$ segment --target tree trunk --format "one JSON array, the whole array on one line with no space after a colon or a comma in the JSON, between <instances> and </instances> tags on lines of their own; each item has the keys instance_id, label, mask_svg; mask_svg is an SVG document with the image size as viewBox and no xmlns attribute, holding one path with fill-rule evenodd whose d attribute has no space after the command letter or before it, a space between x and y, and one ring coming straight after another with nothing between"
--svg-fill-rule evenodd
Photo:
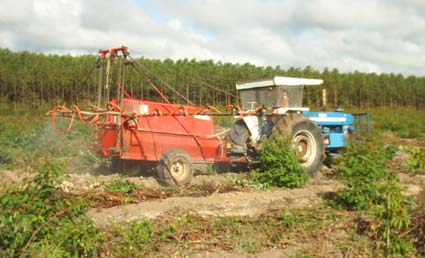
<instances>
[{"instance_id":1,"label":"tree trunk","mask_svg":"<svg viewBox=\"0 0 425 258\"><path fill-rule=\"evenodd\" d=\"M4 90L6 82L1 80L0 79L1 87L1 97L0 104L4 104L5 103L4 98Z\"/></svg>"},{"instance_id":2,"label":"tree trunk","mask_svg":"<svg viewBox=\"0 0 425 258\"><path fill-rule=\"evenodd\" d=\"M186 96L187 104L186 102L187 106L189 104L188 100L189 102L189 86L186 82Z\"/></svg>"},{"instance_id":3,"label":"tree trunk","mask_svg":"<svg viewBox=\"0 0 425 258\"><path fill-rule=\"evenodd\" d=\"M338 105L338 94L336 86L334 89L334 102L333 100L334 104L334 107L337 107Z\"/></svg>"},{"instance_id":4,"label":"tree trunk","mask_svg":"<svg viewBox=\"0 0 425 258\"><path fill-rule=\"evenodd\" d=\"M53 88L53 83L50 83L50 86L47 92L48 92L48 104L51 105L52 104L51 99L51 92Z\"/></svg>"},{"instance_id":5,"label":"tree trunk","mask_svg":"<svg viewBox=\"0 0 425 258\"><path fill-rule=\"evenodd\" d=\"M40 92L41 103L42 108L44 104L44 99L43 84L43 80L41 80L40 83L40 88L41 94Z\"/></svg>"},{"instance_id":6,"label":"tree trunk","mask_svg":"<svg viewBox=\"0 0 425 258\"><path fill-rule=\"evenodd\" d=\"M14 82L13 93L13 110L16 111L17 107L17 82L15 78Z\"/></svg>"},{"instance_id":7,"label":"tree trunk","mask_svg":"<svg viewBox=\"0 0 425 258\"><path fill-rule=\"evenodd\" d=\"M74 92L75 96L75 100L78 105L79 103L79 98L80 100L79 95L80 94L78 88L79 88L78 86L78 82L76 81L74 82L75 90L75 94Z\"/></svg>"},{"instance_id":8,"label":"tree trunk","mask_svg":"<svg viewBox=\"0 0 425 258\"><path fill-rule=\"evenodd\" d=\"M33 76L32 83L32 87L33 103L33 108L36 109L37 107L36 103L37 103L35 88L35 79Z\"/></svg>"}]
</instances>

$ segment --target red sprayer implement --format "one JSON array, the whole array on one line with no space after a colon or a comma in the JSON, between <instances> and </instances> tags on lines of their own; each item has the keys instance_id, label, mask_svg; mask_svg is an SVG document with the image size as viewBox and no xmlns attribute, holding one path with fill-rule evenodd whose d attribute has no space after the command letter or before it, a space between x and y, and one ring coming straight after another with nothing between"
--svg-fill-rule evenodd
<instances>
[{"instance_id":1,"label":"red sprayer implement","mask_svg":"<svg viewBox=\"0 0 425 258\"><path fill-rule=\"evenodd\" d=\"M187 99L168 84L164 84L173 95L183 98L188 105L173 104L150 79L144 78L152 89L162 98L163 103L132 98L125 90L126 74L126 66L138 64L130 59L127 47L122 47L99 51L99 70L96 100L90 111L82 111L75 105L69 107L59 106L48 113L51 117L53 125L57 115L70 118L70 124L64 131L70 131L74 118L93 125L95 129L94 148L97 153L112 158L112 167L123 167L130 162L155 167L161 181L168 184L185 184L191 179L194 167L203 164L248 164L257 163L258 151L264 139L275 137L283 131L292 136L300 156L300 162L307 172L313 173L320 168L324 152L324 143L321 131L312 120L301 113L309 109L301 107L303 85L319 85L323 80L282 77L257 81L240 83L236 85L243 107L234 107L232 112L222 113L214 107L202 108L196 107ZM214 123L214 116L232 116L236 119L231 129L217 129ZM147 74L135 67L136 71L143 75ZM114 63L116 69L111 69Z\"/></svg>"},{"instance_id":2,"label":"red sprayer implement","mask_svg":"<svg viewBox=\"0 0 425 258\"><path fill-rule=\"evenodd\" d=\"M160 179L166 183L175 184L183 184L191 180L193 166L197 164L212 164L218 162L248 162L246 157L229 158L226 153L226 143L223 136L228 130L215 131L213 114L210 109L217 115L224 115L217 112L215 108L206 109L187 105L171 104L167 97L149 80L150 85L163 99L165 103L140 100L131 98L125 91L126 65L130 64L127 47L123 47L106 50L100 50L99 71L99 79L96 102L96 106L91 106L91 111L82 111L75 105L70 107L58 106L47 114L51 116L53 127L56 128L54 121L57 115L71 118L69 125L62 133L70 130L74 119L78 119L84 123L92 124L95 128L94 150L104 156L112 158L113 165L131 160L156 166ZM111 70L111 63L119 61L120 66L119 81L113 88L110 84Z\"/></svg>"}]
</instances>

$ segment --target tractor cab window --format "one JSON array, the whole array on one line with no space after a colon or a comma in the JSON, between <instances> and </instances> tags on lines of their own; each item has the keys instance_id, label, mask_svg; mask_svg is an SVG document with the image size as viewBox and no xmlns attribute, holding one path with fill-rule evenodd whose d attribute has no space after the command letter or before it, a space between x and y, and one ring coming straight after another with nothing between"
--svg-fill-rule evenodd
<instances>
[{"instance_id":1,"label":"tractor cab window","mask_svg":"<svg viewBox=\"0 0 425 258\"><path fill-rule=\"evenodd\" d=\"M279 86L272 85L274 86L261 87L245 89L239 91L240 96L242 103L242 108L246 111L255 109L264 105L268 109L279 107L302 107L303 87L302 85L293 86L277 85Z\"/></svg>"}]
</instances>

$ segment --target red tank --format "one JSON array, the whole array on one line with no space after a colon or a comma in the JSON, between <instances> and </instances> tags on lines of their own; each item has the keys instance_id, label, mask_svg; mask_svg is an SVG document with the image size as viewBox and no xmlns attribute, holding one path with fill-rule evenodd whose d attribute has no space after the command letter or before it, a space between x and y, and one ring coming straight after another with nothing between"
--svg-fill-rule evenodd
<instances>
[{"instance_id":1,"label":"red tank","mask_svg":"<svg viewBox=\"0 0 425 258\"><path fill-rule=\"evenodd\" d=\"M213 163L226 158L226 144L217 136L215 136L214 123L214 117L206 114L202 114L199 108L185 105L167 104L162 103L123 98L121 117L112 115L107 115L104 122L98 127L98 136L95 142L95 150L105 156L112 157L118 157L122 159L153 161L159 161L165 152L175 149L180 149L186 152L191 158L194 163ZM116 100L111 102L111 106L114 107L114 111L120 111Z\"/></svg>"}]
</instances>

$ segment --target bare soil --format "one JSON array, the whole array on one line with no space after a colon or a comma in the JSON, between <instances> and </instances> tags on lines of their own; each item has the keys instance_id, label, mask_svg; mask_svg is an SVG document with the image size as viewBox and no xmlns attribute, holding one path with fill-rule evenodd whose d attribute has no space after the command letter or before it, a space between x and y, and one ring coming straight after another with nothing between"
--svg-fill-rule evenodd
<instances>
[{"instance_id":1,"label":"bare soil","mask_svg":"<svg viewBox=\"0 0 425 258\"><path fill-rule=\"evenodd\" d=\"M243 185L245 181L245 174L229 173L195 176L189 186L179 187L164 187L153 177L124 177L119 174L111 174L95 175L90 173L78 174L69 174L61 186L64 191L75 197L83 197L89 200L91 204L91 208L88 213L98 225L105 225L112 223L126 222L139 218L149 218L154 219L173 210L190 211L202 216L220 216L224 217L239 216L257 216L266 212L271 209L312 207L320 203L322 194L334 192L341 188L341 183L334 178L332 169L325 167L302 188L292 189L282 189L276 188L268 190L254 188L250 186ZM404 173L399 173L400 182L404 188L404 195L418 195L425 185L425 175L416 175ZM123 180L124 178L138 185L142 186L142 190L131 193L113 193L105 191L103 186L109 182L116 180ZM1 169L0 176L3 188L10 183L19 182L30 175L26 173Z\"/></svg>"},{"instance_id":2,"label":"bare soil","mask_svg":"<svg viewBox=\"0 0 425 258\"><path fill-rule=\"evenodd\" d=\"M61 186L64 191L76 198L85 198L89 200L91 208L87 214L100 226L106 228L112 224L123 223L142 218L147 218L159 221L169 218L170 214L186 212L205 219L233 217L260 217L281 209L295 209L314 208L320 206L323 195L337 191L342 185L336 178L332 169L324 168L302 188L292 189L257 189L247 184L246 174L228 173L195 176L189 185L182 187L166 187L159 184L155 177L151 176L139 177L129 177L118 174L111 174L101 171L78 174L69 174ZM275 247L269 247L250 253L226 247L226 242L216 244L203 242L198 231L188 231L184 237L189 239L194 246L188 249L177 249L170 247L175 253L166 253L162 246L160 251L175 257L215 257L219 258L228 257L290 257L307 255L312 253L303 253L308 249L320 257L358 257L369 252L356 250L356 246L343 246L344 242L355 243L350 238L351 230L356 227L351 215L347 215L347 221L337 222L327 229L289 238L293 240ZM399 175L400 183L404 188L404 195L416 196L423 191L425 184L425 175L411 174L400 165L404 163L407 157L402 147L390 165ZM107 192L104 186L113 180L128 180L142 187L139 191L128 193L115 193ZM0 169L0 192L4 190L7 185L20 182L25 178L32 177L28 173L10 170ZM359 243L360 248L368 245ZM180 239L183 243L188 239ZM309 239L303 243L302 239Z\"/></svg>"},{"instance_id":3,"label":"bare soil","mask_svg":"<svg viewBox=\"0 0 425 258\"><path fill-rule=\"evenodd\" d=\"M249 192L241 192L237 191L212 195L205 197L189 197L185 196L179 197L174 197L158 200L142 202L135 204L124 205L103 209L90 209L89 214L96 223L102 225L113 223L125 222L144 217L154 219L161 215L174 209L181 210L187 210L203 216L255 216L266 212L270 209L289 208L299 208L312 206L320 202L320 198L319 194L324 192L333 191L339 187L336 182L332 184L316 185L310 185L304 188L288 190L277 189L267 190L253 190Z\"/></svg>"}]
</instances>

